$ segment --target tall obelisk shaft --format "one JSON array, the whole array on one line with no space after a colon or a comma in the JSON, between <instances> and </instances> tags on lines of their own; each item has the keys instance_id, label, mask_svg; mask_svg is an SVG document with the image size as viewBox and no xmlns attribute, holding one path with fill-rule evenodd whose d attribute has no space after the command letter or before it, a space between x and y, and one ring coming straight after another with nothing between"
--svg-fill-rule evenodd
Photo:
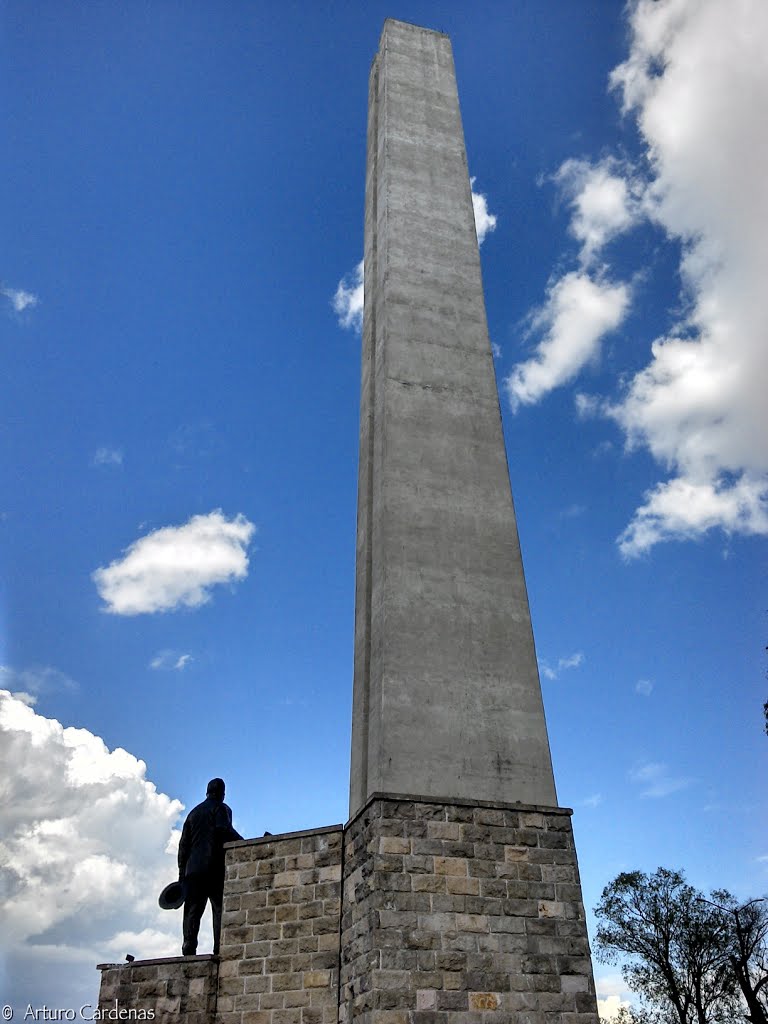
<instances>
[{"instance_id":1,"label":"tall obelisk shaft","mask_svg":"<svg viewBox=\"0 0 768 1024\"><path fill-rule=\"evenodd\" d=\"M556 806L556 797L485 312L478 247L450 40L444 35L388 19L370 72L365 231L365 292L358 513L355 663L350 814L354 814L374 792Z\"/></svg>"}]
</instances>

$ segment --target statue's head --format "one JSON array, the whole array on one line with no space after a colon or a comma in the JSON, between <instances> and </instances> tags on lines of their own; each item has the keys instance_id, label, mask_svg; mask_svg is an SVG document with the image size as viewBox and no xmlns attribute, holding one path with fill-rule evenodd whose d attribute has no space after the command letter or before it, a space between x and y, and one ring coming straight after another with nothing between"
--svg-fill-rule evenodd
<instances>
[{"instance_id":1,"label":"statue's head","mask_svg":"<svg viewBox=\"0 0 768 1024\"><path fill-rule=\"evenodd\" d=\"M207 786L206 795L209 798L223 800L225 795L225 784L222 778L215 778L210 780Z\"/></svg>"}]
</instances>

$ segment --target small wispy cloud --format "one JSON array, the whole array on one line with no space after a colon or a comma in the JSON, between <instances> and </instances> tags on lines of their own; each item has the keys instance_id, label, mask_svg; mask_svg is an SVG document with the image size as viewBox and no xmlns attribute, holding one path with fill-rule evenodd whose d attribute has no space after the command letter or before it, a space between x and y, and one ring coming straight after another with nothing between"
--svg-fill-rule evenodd
<instances>
[{"instance_id":1,"label":"small wispy cloud","mask_svg":"<svg viewBox=\"0 0 768 1024\"><path fill-rule=\"evenodd\" d=\"M584 514L587 510L587 506L579 503L573 503L561 510L560 515L561 518L575 518Z\"/></svg>"},{"instance_id":2,"label":"small wispy cloud","mask_svg":"<svg viewBox=\"0 0 768 1024\"><path fill-rule=\"evenodd\" d=\"M206 515L198 515L181 525L160 528L135 541L122 556L108 566L95 569L92 578L108 612L119 615L133 615L173 610L182 607L198 607L210 600L210 590L214 585L243 580L247 575L249 563L246 551L256 528L241 514L229 519L218 509Z\"/></svg>"},{"instance_id":3,"label":"small wispy cloud","mask_svg":"<svg viewBox=\"0 0 768 1024\"><path fill-rule=\"evenodd\" d=\"M106 447L99 447L93 455L92 464L95 466L121 466L123 462L123 450Z\"/></svg>"},{"instance_id":4,"label":"small wispy cloud","mask_svg":"<svg viewBox=\"0 0 768 1024\"><path fill-rule=\"evenodd\" d=\"M473 211L478 242L481 246L485 239L490 232L494 231L497 225L497 216L488 211L487 194L476 192L474 188L476 177L471 177Z\"/></svg>"},{"instance_id":5,"label":"small wispy cloud","mask_svg":"<svg viewBox=\"0 0 768 1024\"><path fill-rule=\"evenodd\" d=\"M554 180L571 207L572 217L569 230L582 246L579 257L583 265L593 262L608 243L634 226L642 217L644 184L617 160L608 157L595 164L584 160L570 159L563 163L554 176Z\"/></svg>"},{"instance_id":6,"label":"small wispy cloud","mask_svg":"<svg viewBox=\"0 0 768 1024\"><path fill-rule=\"evenodd\" d=\"M500 345L492 341L491 344L491 349L493 357L496 359L500 358L502 355L502 349Z\"/></svg>"},{"instance_id":7,"label":"small wispy cloud","mask_svg":"<svg viewBox=\"0 0 768 1024\"><path fill-rule=\"evenodd\" d=\"M668 765L663 762L640 762L630 771L629 776L632 782L643 787L640 793L641 797L660 798L689 787L695 781L688 777L676 776L671 773Z\"/></svg>"},{"instance_id":8,"label":"small wispy cloud","mask_svg":"<svg viewBox=\"0 0 768 1024\"><path fill-rule=\"evenodd\" d=\"M586 419L595 417L601 414L602 407L600 401L594 396L579 392L574 396L574 403L577 415L579 419Z\"/></svg>"},{"instance_id":9,"label":"small wispy cloud","mask_svg":"<svg viewBox=\"0 0 768 1024\"><path fill-rule=\"evenodd\" d=\"M362 327L364 304L364 260L361 260L352 271L345 275L339 282L331 302L332 307L338 319L340 326L360 332ZM476 193L472 187L472 202L478 245L482 244L489 233L495 230L497 223L497 216L489 212L487 194ZM499 357L502 353L498 346L492 345L493 357ZM472 176L471 181L472 186L476 179Z\"/></svg>"},{"instance_id":10,"label":"small wispy cloud","mask_svg":"<svg viewBox=\"0 0 768 1024\"><path fill-rule=\"evenodd\" d=\"M194 660L191 654L180 654L176 651L166 649L159 652L152 659L149 664L149 667L154 670L177 671L182 671L188 664Z\"/></svg>"},{"instance_id":11,"label":"small wispy cloud","mask_svg":"<svg viewBox=\"0 0 768 1024\"><path fill-rule=\"evenodd\" d=\"M554 389L573 380L586 365L598 358L603 338L621 325L629 307L631 293L628 284L610 282L601 272L594 273L576 269L550 281L544 303L530 312L528 318L529 332L541 338L530 358L516 365L504 382L512 408L515 412L521 405L534 404Z\"/></svg>"},{"instance_id":12,"label":"small wispy cloud","mask_svg":"<svg viewBox=\"0 0 768 1024\"><path fill-rule=\"evenodd\" d=\"M16 289L6 286L0 286L0 294L10 302L15 313L21 313L30 308L34 308L38 303L38 298L33 294L21 289Z\"/></svg>"},{"instance_id":13,"label":"small wispy cloud","mask_svg":"<svg viewBox=\"0 0 768 1024\"><path fill-rule=\"evenodd\" d=\"M15 697L31 706L35 704L41 694L60 691L72 691L78 689L78 684L65 673L56 668L49 666L35 666L19 670L0 665L0 688L14 693Z\"/></svg>"},{"instance_id":14,"label":"small wispy cloud","mask_svg":"<svg viewBox=\"0 0 768 1024\"><path fill-rule=\"evenodd\" d=\"M546 660L540 659L539 664L540 672L548 679L553 680L557 678L562 672L579 667L584 661L584 656L583 652L576 652L568 656L559 658L555 666L550 665Z\"/></svg>"},{"instance_id":15,"label":"small wispy cloud","mask_svg":"<svg viewBox=\"0 0 768 1024\"><path fill-rule=\"evenodd\" d=\"M364 301L364 260L361 260L351 273L344 276L339 282L332 301L332 306L342 327L355 330L359 332L362 328Z\"/></svg>"},{"instance_id":16,"label":"small wispy cloud","mask_svg":"<svg viewBox=\"0 0 768 1024\"><path fill-rule=\"evenodd\" d=\"M603 803L604 799L602 793L594 793L578 802L582 806L594 808Z\"/></svg>"},{"instance_id":17,"label":"small wispy cloud","mask_svg":"<svg viewBox=\"0 0 768 1024\"><path fill-rule=\"evenodd\" d=\"M654 682L648 679L640 679L635 686L635 692L640 695L646 697L650 696L654 688Z\"/></svg>"}]
</instances>

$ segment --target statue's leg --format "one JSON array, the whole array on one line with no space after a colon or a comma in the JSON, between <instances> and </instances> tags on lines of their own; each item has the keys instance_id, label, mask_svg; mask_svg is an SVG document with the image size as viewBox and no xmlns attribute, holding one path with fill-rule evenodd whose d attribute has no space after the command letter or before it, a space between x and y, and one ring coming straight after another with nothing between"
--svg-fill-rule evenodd
<instances>
[{"instance_id":1,"label":"statue's leg","mask_svg":"<svg viewBox=\"0 0 768 1024\"><path fill-rule=\"evenodd\" d=\"M182 955L196 955L200 922L206 905L208 894L202 879L193 875L185 878L185 895L183 925L183 940Z\"/></svg>"},{"instance_id":2,"label":"statue's leg","mask_svg":"<svg viewBox=\"0 0 768 1024\"><path fill-rule=\"evenodd\" d=\"M213 954L218 956L220 943L222 911L223 897L223 877L213 879L208 895L210 900L212 912L213 924Z\"/></svg>"}]
</instances>

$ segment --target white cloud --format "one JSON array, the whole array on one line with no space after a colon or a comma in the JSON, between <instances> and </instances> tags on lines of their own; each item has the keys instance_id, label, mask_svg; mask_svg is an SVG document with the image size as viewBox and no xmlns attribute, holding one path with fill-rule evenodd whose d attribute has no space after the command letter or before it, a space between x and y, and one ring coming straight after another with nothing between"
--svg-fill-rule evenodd
<instances>
[{"instance_id":1,"label":"white cloud","mask_svg":"<svg viewBox=\"0 0 768 1024\"><path fill-rule=\"evenodd\" d=\"M645 150L643 170L609 156L596 162L567 160L553 177L573 211L569 231L580 242L580 269L555 281L533 324L545 332L533 358L516 366L506 382L513 408L540 400L549 390L571 380L598 350L601 335L619 324L627 311L629 295L626 285L613 285L613 306L607 304L607 268L596 265L606 244L644 219L656 224L680 250L681 312L666 332L652 343L649 363L624 385L620 398L611 402L577 394L577 415L608 415L625 431L627 448L646 448L669 475L648 491L617 543L625 558L636 557L662 541L694 539L718 527L729 534L768 535L768 347L768 308L762 298L768 266L768 134L756 129L755 112L768 106L768 69L763 52L768 30L768 6L758 0L673 0L667 3L633 0L628 4L631 39L628 59L613 71L611 81L626 114L634 118Z\"/></svg>"},{"instance_id":2,"label":"white cloud","mask_svg":"<svg viewBox=\"0 0 768 1024\"><path fill-rule=\"evenodd\" d=\"M175 651L166 649L159 652L150 662L149 667L155 670L173 670L180 671L184 669L188 664L194 660L191 654L180 654Z\"/></svg>"},{"instance_id":3,"label":"white cloud","mask_svg":"<svg viewBox=\"0 0 768 1024\"><path fill-rule=\"evenodd\" d=\"M337 315L341 326L359 331L362 329L364 301L364 260L361 260L354 270L339 281L332 303L334 311Z\"/></svg>"},{"instance_id":4,"label":"white cloud","mask_svg":"<svg viewBox=\"0 0 768 1024\"><path fill-rule=\"evenodd\" d=\"M332 307L338 318L339 323L342 327L352 329L360 333L362 329L364 306L364 260L361 260L354 269L340 280L332 301ZM483 243L488 233L496 229L497 217L489 212L486 195L477 193L472 188L472 200L476 231L479 245ZM494 349L494 355L500 355L500 350ZM476 180L473 176L471 183Z\"/></svg>"},{"instance_id":5,"label":"white cloud","mask_svg":"<svg viewBox=\"0 0 768 1024\"><path fill-rule=\"evenodd\" d=\"M584 662L584 656L582 652L575 652L574 654L564 657L559 658L555 667L552 667L546 660L542 659L539 662L539 668L541 672L547 679L554 680L564 671L578 667Z\"/></svg>"},{"instance_id":6,"label":"white cloud","mask_svg":"<svg viewBox=\"0 0 768 1024\"><path fill-rule=\"evenodd\" d=\"M580 503L572 503L561 510L560 517L566 519L576 518L582 516L587 510L587 506Z\"/></svg>"},{"instance_id":7,"label":"white cloud","mask_svg":"<svg viewBox=\"0 0 768 1024\"><path fill-rule=\"evenodd\" d=\"M98 466L121 466L123 462L123 451L107 447L100 447L95 452L93 458L93 465Z\"/></svg>"},{"instance_id":8,"label":"white cloud","mask_svg":"<svg viewBox=\"0 0 768 1024\"><path fill-rule=\"evenodd\" d=\"M159 911L156 898L162 887L177 876L172 838L183 805L156 790L146 777L146 764L120 748L109 751L101 739L84 729L64 728L59 722L44 718L5 690L0 690L0 915L3 921L0 949L9 966L2 998L10 1003L25 1006L30 992L24 981L34 975L35 997L61 1007L62 992L78 993L81 1002L94 999L98 982L93 966L100 961L124 958L126 951L139 957L177 954L180 940L180 915Z\"/></svg>"},{"instance_id":9,"label":"white cloud","mask_svg":"<svg viewBox=\"0 0 768 1024\"><path fill-rule=\"evenodd\" d=\"M643 787L640 794L642 797L657 798L664 797L690 786L693 781L690 777L674 776L670 773L668 765L657 762L643 762L634 767L630 772L631 781Z\"/></svg>"},{"instance_id":10,"label":"white cloud","mask_svg":"<svg viewBox=\"0 0 768 1024\"><path fill-rule=\"evenodd\" d=\"M10 301L16 313L20 313L29 308L34 308L38 303L38 298L33 294L20 289L15 289L5 286L0 286L0 294Z\"/></svg>"},{"instance_id":11,"label":"white cloud","mask_svg":"<svg viewBox=\"0 0 768 1024\"><path fill-rule=\"evenodd\" d=\"M132 615L171 610L182 606L197 607L210 600L209 589L214 585L242 579L247 575L249 562L246 551L256 527L240 514L228 520L219 509L205 515L197 515L181 526L160 528L135 541L120 559L114 561L106 568L99 568L91 575L108 612L121 615Z\"/></svg>"},{"instance_id":12,"label":"white cloud","mask_svg":"<svg viewBox=\"0 0 768 1024\"><path fill-rule=\"evenodd\" d=\"M580 805L593 808L599 806L604 800L602 793L596 793L579 801Z\"/></svg>"},{"instance_id":13,"label":"white cloud","mask_svg":"<svg viewBox=\"0 0 768 1024\"><path fill-rule=\"evenodd\" d=\"M574 402L577 415L579 419L588 419L600 415L602 409L600 401L596 397L579 392L574 397Z\"/></svg>"},{"instance_id":14,"label":"white cloud","mask_svg":"<svg viewBox=\"0 0 768 1024\"><path fill-rule=\"evenodd\" d=\"M39 695L52 692L78 690L78 684L70 677L63 672L50 666L35 666L19 670L15 670L8 666L0 665L0 689L13 691L17 690L21 692L18 699L26 698L30 706L35 703Z\"/></svg>"},{"instance_id":15,"label":"white cloud","mask_svg":"<svg viewBox=\"0 0 768 1024\"><path fill-rule=\"evenodd\" d=\"M569 230L581 244L580 261L585 265L591 262L607 243L633 226L639 220L642 200L642 184L611 158L606 158L594 165L584 160L570 159L563 163L553 178L568 198L573 214Z\"/></svg>"},{"instance_id":16,"label":"white cloud","mask_svg":"<svg viewBox=\"0 0 768 1024\"><path fill-rule=\"evenodd\" d=\"M534 357L514 367L505 384L513 409L536 402L553 389L573 379L584 366L598 355L602 338L620 325L628 308L630 293L627 284L613 284L582 271L571 271L550 285L545 304L531 315L531 323L533 331L542 331L544 336L537 346Z\"/></svg>"},{"instance_id":17,"label":"white cloud","mask_svg":"<svg viewBox=\"0 0 768 1024\"><path fill-rule=\"evenodd\" d=\"M473 187L476 177L470 179L473 209L478 244L482 245L488 233L495 230L497 223L497 216L489 212L487 202L487 195L480 193L476 193Z\"/></svg>"},{"instance_id":18,"label":"white cloud","mask_svg":"<svg viewBox=\"0 0 768 1024\"><path fill-rule=\"evenodd\" d=\"M623 978L618 974L600 976L595 974L595 983L599 1016L604 1022L616 1017L620 1009L631 1006L631 995Z\"/></svg>"},{"instance_id":19,"label":"white cloud","mask_svg":"<svg viewBox=\"0 0 768 1024\"><path fill-rule=\"evenodd\" d=\"M640 679L635 686L635 692L642 696L650 696L654 688L654 684L653 681L646 679Z\"/></svg>"},{"instance_id":20,"label":"white cloud","mask_svg":"<svg viewBox=\"0 0 768 1024\"><path fill-rule=\"evenodd\" d=\"M625 111L635 116L652 174L645 201L652 218L681 248L680 272L687 304L686 315L653 344L651 362L632 379L622 399L610 407L609 414L624 428L629 447L646 447L674 476L652 489L619 540L622 553L630 558L665 540L695 538L718 526L729 533L768 534L768 344L768 306L763 299L768 269L768 135L755 124L755 112L768 106L768 72L763 45L768 33L768 6L758 0L740 0L728 5L715 0L681 0L663 5L641 0L631 10L632 41L628 60L613 72L612 83L620 93Z\"/></svg>"}]
</instances>

